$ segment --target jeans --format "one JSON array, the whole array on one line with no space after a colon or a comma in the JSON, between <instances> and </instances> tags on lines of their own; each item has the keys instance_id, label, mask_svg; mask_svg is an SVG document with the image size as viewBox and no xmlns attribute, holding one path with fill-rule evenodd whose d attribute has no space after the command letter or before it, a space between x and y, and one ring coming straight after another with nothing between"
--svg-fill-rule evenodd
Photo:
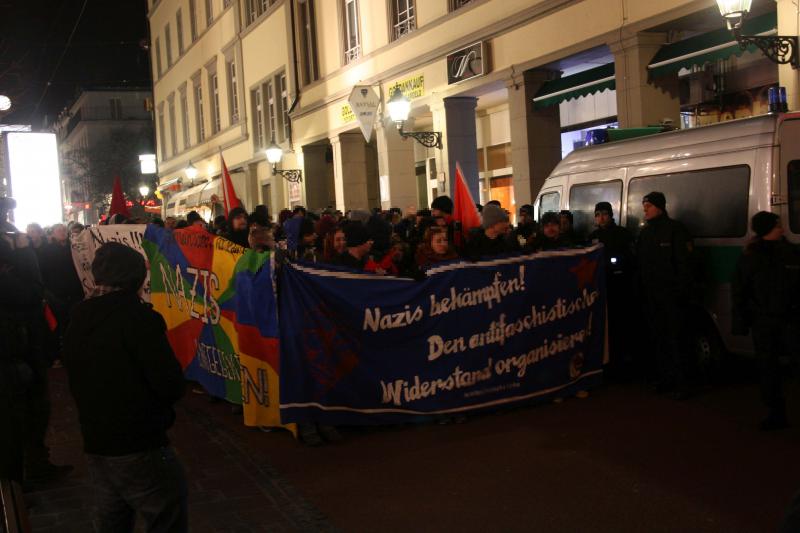
<instances>
[{"instance_id":1,"label":"jeans","mask_svg":"<svg viewBox=\"0 0 800 533\"><path fill-rule=\"evenodd\" d=\"M171 447L164 447L158 449L121 456L110 456L88 455L89 470L93 485L95 501L94 528L99 533L112 532L133 532L137 512L141 514L148 532L188 532L187 495L187 484L184 470Z\"/></svg>"}]
</instances>

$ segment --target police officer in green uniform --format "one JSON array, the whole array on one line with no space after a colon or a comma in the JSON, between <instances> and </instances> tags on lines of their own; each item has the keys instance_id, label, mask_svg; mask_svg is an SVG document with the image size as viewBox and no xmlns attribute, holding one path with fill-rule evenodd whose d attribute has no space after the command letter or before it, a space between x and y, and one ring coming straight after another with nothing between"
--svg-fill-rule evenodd
<instances>
[{"instance_id":1,"label":"police officer in green uniform","mask_svg":"<svg viewBox=\"0 0 800 533\"><path fill-rule=\"evenodd\" d=\"M660 192L651 192L643 197L643 210L646 223L640 234L636 248L638 260L640 289L643 306L656 354L657 389L661 392L670 392L675 399L686 399L689 394L688 357L689 347L687 329L688 307L692 299L692 280L690 260L692 249L691 237L684 225L668 216L665 195Z\"/></svg>"}]
</instances>

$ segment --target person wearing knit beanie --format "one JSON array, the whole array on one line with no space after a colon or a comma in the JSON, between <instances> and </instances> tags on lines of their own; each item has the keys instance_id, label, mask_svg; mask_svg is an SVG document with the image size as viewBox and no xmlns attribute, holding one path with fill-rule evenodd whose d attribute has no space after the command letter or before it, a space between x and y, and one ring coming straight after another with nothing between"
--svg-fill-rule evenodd
<instances>
[{"instance_id":1,"label":"person wearing knit beanie","mask_svg":"<svg viewBox=\"0 0 800 533\"><path fill-rule=\"evenodd\" d=\"M491 228L497 224L506 223L509 221L509 216L502 208L494 204L487 204L484 208L482 214L482 227L485 229Z\"/></svg>"},{"instance_id":2,"label":"person wearing knit beanie","mask_svg":"<svg viewBox=\"0 0 800 533\"><path fill-rule=\"evenodd\" d=\"M654 191L644 196L642 202L644 204L649 204L659 209L662 213L666 213L666 198L664 194L660 192ZM645 218L648 219L647 208L645 211Z\"/></svg>"}]
</instances>

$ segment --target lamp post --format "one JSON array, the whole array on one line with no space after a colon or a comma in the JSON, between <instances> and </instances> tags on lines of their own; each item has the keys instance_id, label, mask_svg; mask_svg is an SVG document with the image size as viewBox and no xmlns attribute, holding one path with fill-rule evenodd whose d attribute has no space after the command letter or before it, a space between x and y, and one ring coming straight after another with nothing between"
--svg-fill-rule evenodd
<instances>
[{"instance_id":1,"label":"lamp post","mask_svg":"<svg viewBox=\"0 0 800 533\"><path fill-rule=\"evenodd\" d=\"M9 97L4 95L0 94L0 112L4 112L9 110L12 106L12 103Z\"/></svg>"},{"instance_id":2,"label":"lamp post","mask_svg":"<svg viewBox=\"0 0 800 533\"><path fill-rule=\"evenodd\" d=\"M400 136L404 139L409 137L413 138L422 145L428 148L437 148L442 149L442 136L441 132L404 132L403 127L404 123L408 118L410 110L410 101L401 93L403 92L397 86L387 104L389 114L391 119L396 125Z\"/></svg>"},{"instance_id":3,"label":"lamp post","mask_svg":"<svg viewBox=\"0 0 800 533\"><path fill-rule=\"evenodd\" d=\"M155 154L141 154L139 156L140 168L141 174L153 174L157 173L156 158Z\"/></svg>"},{"instance_id":4,"label":"lamp post","mask_svg":"<svg viewBox=\"0 0 800 533\"><path fill-rule=\"evenodd\" d=\"M798 55L798 36L784 36L778 35L774 36L742 35L742 25L750 10L753 0L717 0L718 7L722 16L725 20L728 29L732 31L741 48L745 49L752 44L760 49L766 57L778 64L789 64L795 69L800 68L800 59Z\"/></svg>"},{"instance_id":5,"label":"lamp post","mask_svg":"<svg viewBox=\"0 0 800 533\"><path fill-rule=\"evenodd\" d=\"M280 175L289 182L298 182L302 181L302 169L277 169L277 164L281 161L283 154L283 150L276 143L273 135L270 145L265 149L267 161L272 165L272 175Z\"/></svg>"},{"instance_id":6,"label":"lamp post","mask_svg":"<svg viewBox=\"0 0 800 533\"><path fill-rule=\"evenodd\" d=\"M193 186L193 182L196 177L197 177L198 171L196 167L192 164L190 160L187 166L184 170L185 174L192 184Z\"/></svg>"}]
</instances>

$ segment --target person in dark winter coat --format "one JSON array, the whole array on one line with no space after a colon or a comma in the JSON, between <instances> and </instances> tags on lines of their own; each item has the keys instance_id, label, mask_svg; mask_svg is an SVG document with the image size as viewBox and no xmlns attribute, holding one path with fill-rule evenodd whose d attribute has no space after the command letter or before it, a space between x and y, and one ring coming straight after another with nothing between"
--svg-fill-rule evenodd
<instances>
[{"instance_id":1,"label":"person in dark winter coat","mask_svg":"<svg viewBox=\"0 0 800 533\"><path fill-rule=\"evenodd\" d=\"M561 228L560 215L555 212L547 212L542 215L540 231L533 239L527 242L524 250L527 252L535 252L552 250L566 247L563 241L562 242L560 228Z\"/></svg>"},{"instance_id":2,"label":"person in dark winter coat","mask_svg":"<svg viewBox=\"0 0 800 533\"><path fill-rule=\"evenodd\" d=\"M346 250L335 258L332 264L358 270L363 270L366 264L373 242L366 228L360 222L350 221L344 227L344 231L347 245Z\"/></svg>"},{"instance_id":3,"label":"person in dark winter coat","mask_svg":"<svg viewBox=\"0 0 800 533\"><path fill-rule=\"evenodd\" d=\"M753 216L750 226L756 235L738 261L735 275L732 281L733 334L746 335L751 329L754 347L761 367L761 395L769 413L760 425L763 430L781 429L787 426L786 407L781 385L782 375L780 358L791 354L797 348L800 320L800 250L783 238L783 228L778 215L762 211Z\"/></svg>"},{"instance_id":4,"label":"person in dark winter coat","mask_svg":"<svg viewBox=\"0 0 800 533\"><path fill-rule=\"evenodd\" d=\"M449 242L447 236L447 232L445 228L433 226L426 231L422 244L417 248L416 257L416 266L421 272L440 262L457 259L458 255L453 246Z\"/></svg>"},{"instance_id":5,"label":"person in dark winter coat","mask_svg":"<svg viewBox=\"0 0 800 533\"><path fill-rule=\"evenodd\" d=\"M509 216L503 209L493 204L487 204L484 208L482 214L482 228L474 230L464 250L464 256L472 260L477 260L481 258L514 252L519 250L518 242L509 238Z\"/></svg>"},{"instance_id":6,"label":"person in dark winter coat","mask_svg":"<svg viewBox=\"0 0 800 533\"><path fill-rule=\"evenodd\" d=\"M54 313L59 325L58 335L61 336L68 325L71 309L84 298L84 292L81 281L77 274L72 256L71 245L66 227L62 224L58 224L53 227L52 241L44 246L39 255L42 281L47 291L47 299Z\"/></svg>"},{"instance_id":7,"label":"person in dark winter coat","mask_svg":"<svg viewBox=\"0 0 800 533\"><path fill-rule=\"evenodd\" d=\"M582 242L580 238L574 230L574 217L572 212L568 210L560 210L560 238L564 246L574 246L578 245Z\"/></svg>"},{"instance_id":8,"label":"person in dark winter coat","mask_svg":"<svg viewBox=\"0 0 800 533\"><path fill-rule=\"evenodd\" d=\"M688 374L689 350L687 319L689 306L693 300L693 284L690 257L693 247L690 235L684 225L668 216L665 196L659 192L652 192L643 197L643 208L646 224L639 236L636 246L641 297L651 339L656 352L657 389L661 392L672 392L674 399L685 399L689 394L689 378Z\"/></svg>"},{"instance_id":9,"label":"person in dark winter coat","mask_svg":"<svg viewBox=\"0 0 800 533\"><path fill-rule=\"evenodd\" d=\"M144 259L137 251L118 243L110 242L98 248L91 268L97 286L89 298L74 308L72 321L65 337L64 357L70 388L78 409L81 431L96 500L95 528L99 531L133 531L136 512L142 515L148 531L187 531L186 482L183 469L169 443L167 432L175 420L173 406L184 393L183 373L167 339L164 319L137 296L147 274Z\"/></svg>"},{"instance_id":10,"label":"person in dark winter coat","mask_svg":"<svg viewBox=\"0 0 800 533\"><path fill-rule=\"evenodd\" d=\"M241 207L236 207L231 209L228 215L228 231L225 237L229 240L246 248L249 247L248 240L249 231L248 226L248 216L246 210Z\"/></svg>"},{"instance_id":11,"label":"person in dark winter coat","mask_svg":"<svg viewBox=\"0 0 800 533\"><path fill-rule=\"evenodd\" d=\"M633 248L634 242L631 234L627 229L615 223L612 205L608 202L598 202L595 207L595 222L597 227L588 237L588 241L593 244L602 243L604 247L604 255L606 267L606 278L610 360L609 369L612 373L623 374L631 368L631 358L635 347L626 341L633 338L631 332L625 330L633 324L630 311L632 307L631 286L634 263Z\"/></svg>"},{"instance_id":12,"label":"person in dark winter coat","mask_svg":"<svg viewBox=\"0 0 800 533\"><path fill-rule=\"evenodd\" d=\"M518 224L515 230L515 234L521 245L523 245L534 239L538 232L538 228L535 220L534 219L534 211L533 206L526 204L521 207L519 211Z\"/></svg>"}]
</instances>

